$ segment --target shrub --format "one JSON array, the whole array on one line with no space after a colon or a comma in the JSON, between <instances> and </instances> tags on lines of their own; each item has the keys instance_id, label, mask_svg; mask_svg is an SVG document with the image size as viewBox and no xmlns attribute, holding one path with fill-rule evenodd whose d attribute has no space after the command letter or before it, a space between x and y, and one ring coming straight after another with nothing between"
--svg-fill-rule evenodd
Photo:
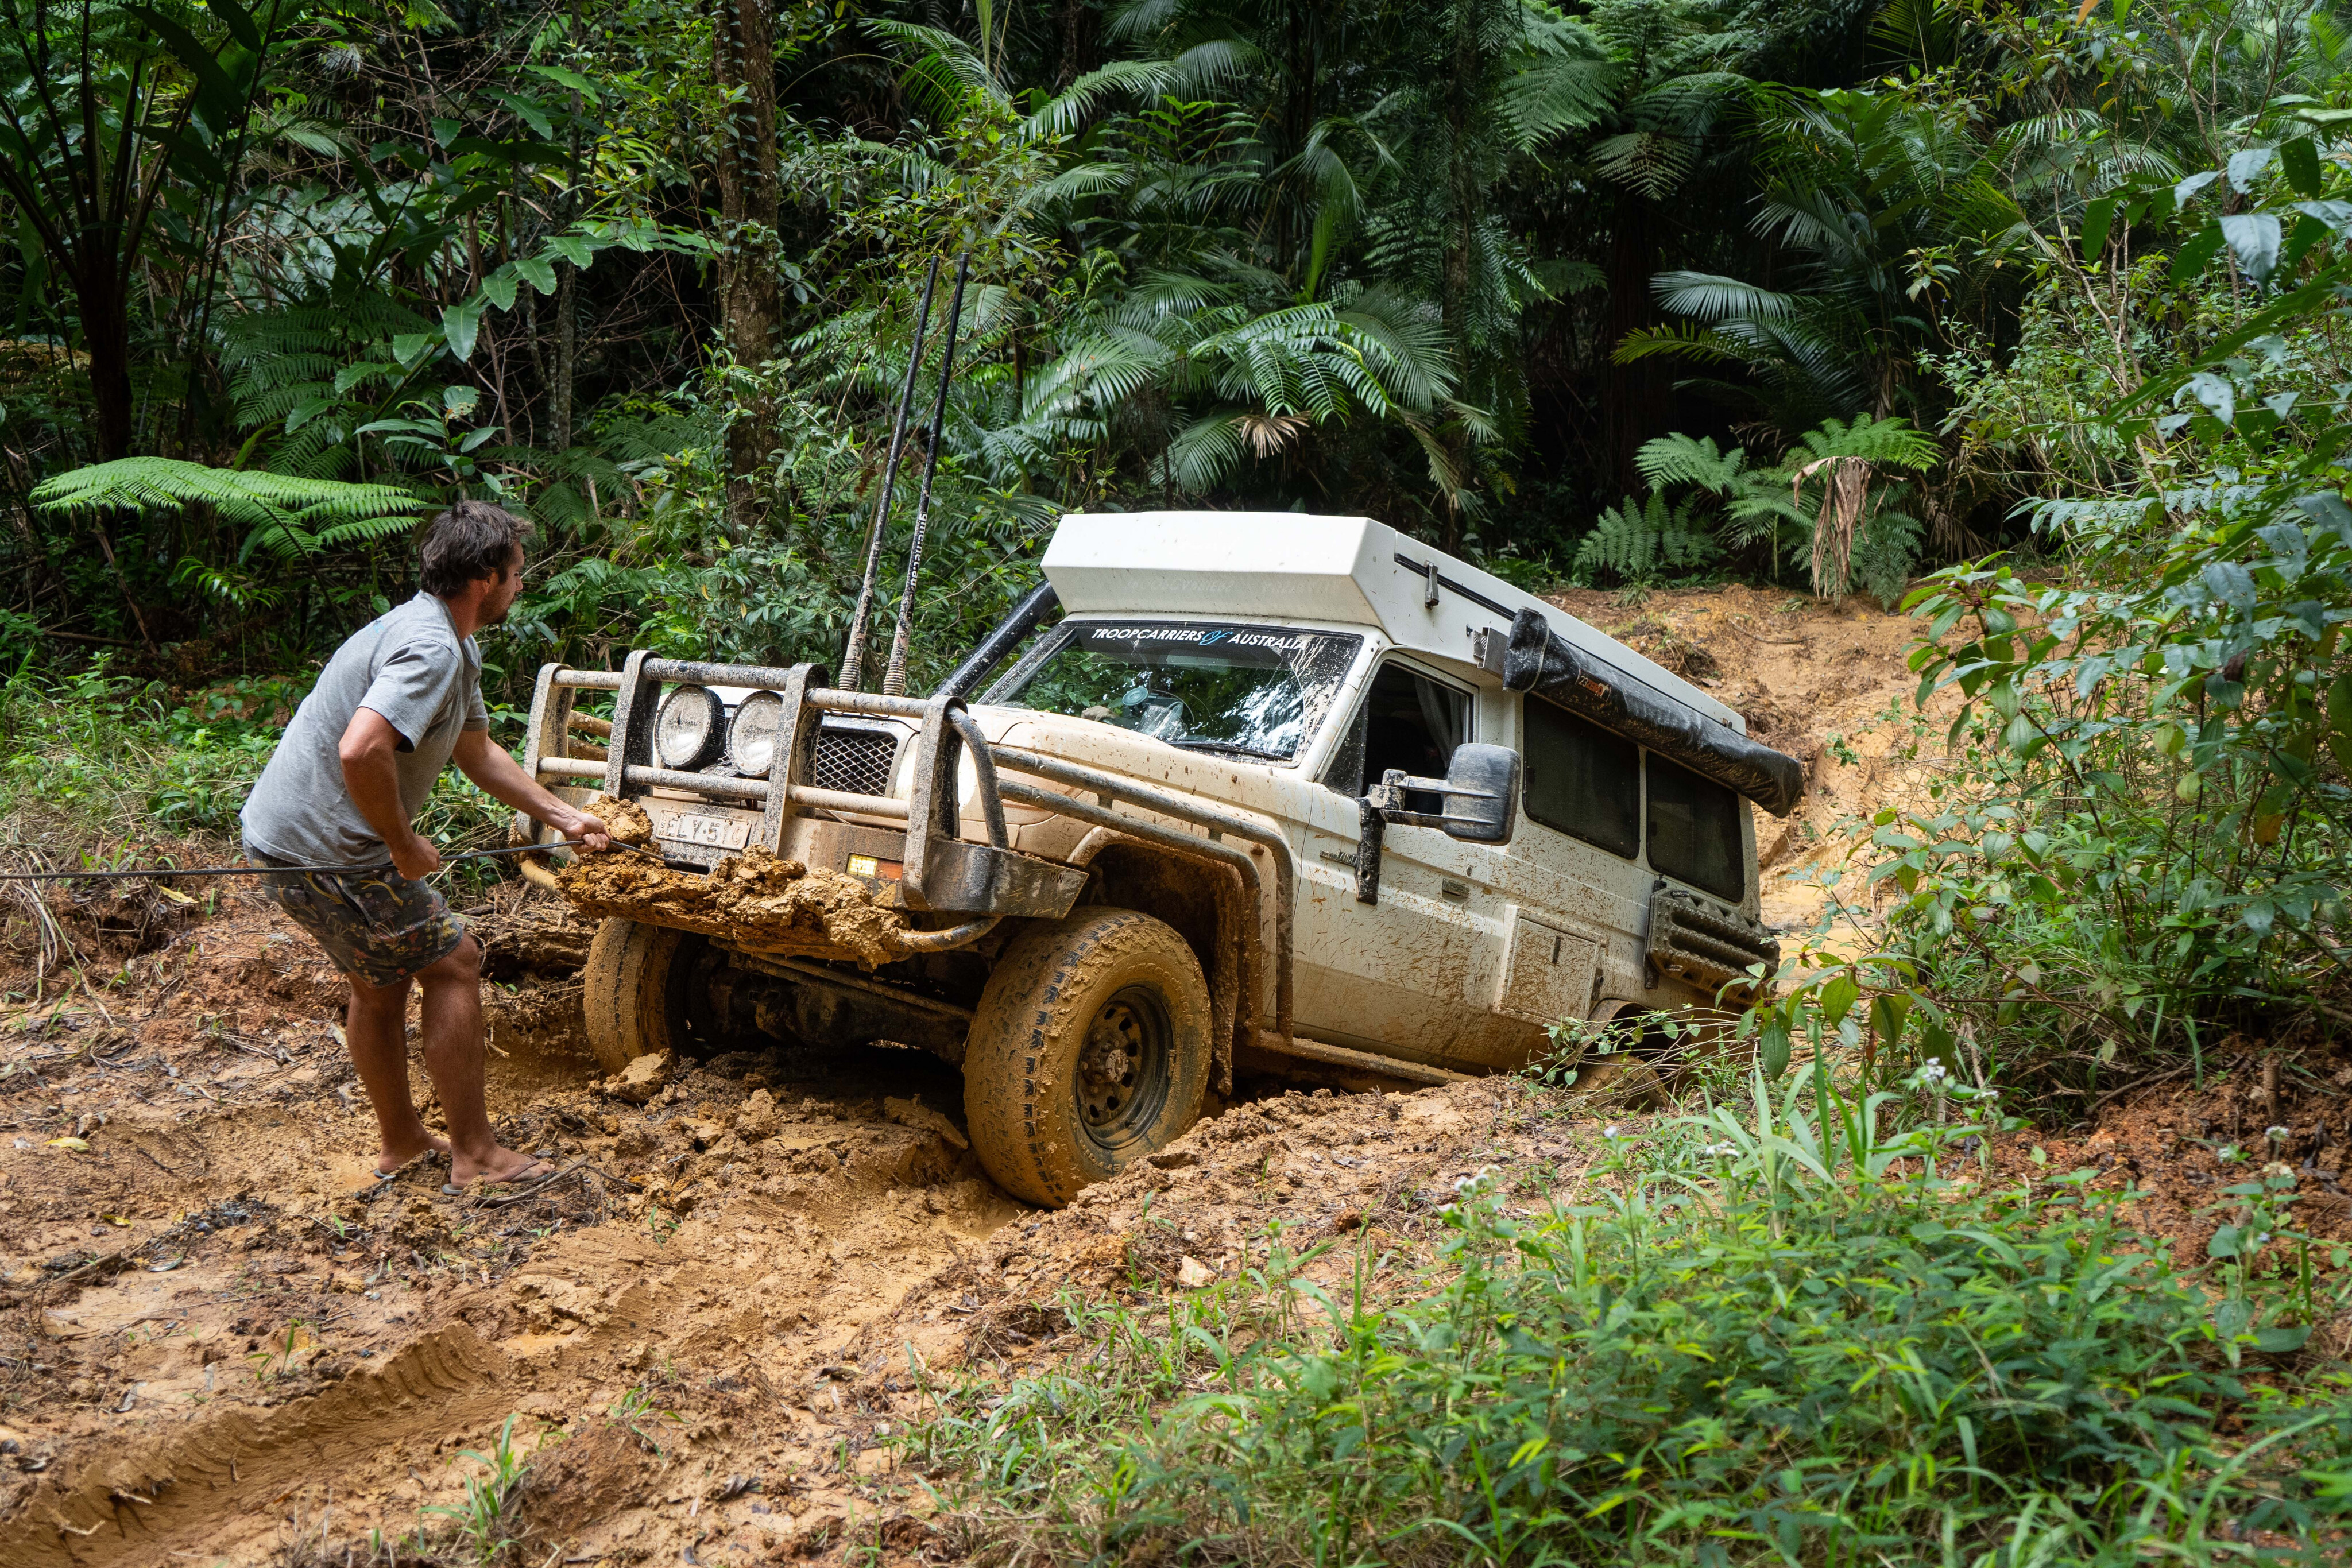
<instances>
[{"instance_id":1,"label":"shrub","mask_svg":"<svg viewBox=\"0 0 2352 1568\"><path fill-rule=\"evenodd\" d=\"M1802 1073L1776 1108L1758 1078L1751 1120L1717 1111L1671 1135L1601 1203L1529 1215L1484 1176L1443 1211L1454 1278L1434 1298L1402 1305L1333 1301L1280 1276L1267 1289L1319 1301L1328 1321L1231 1354L1214 1336L1171 1323L1174 1350L1221 1385L1165 1410L1105 1411L1098 1377L1023 1384L984 1413L971 1395L922 1438L946 1458L991 1456L983 1484L1034 1520L1045 1498L1064 1502L1054 1555L1100 1560L1542 1563L2089 1563L2237 1555L2242 1529L2314 1538L2336 1506L2332 1467L2352 1457L2352 1410L2339 1381L2231 1371L2222 1352L2300 1343L2248 1317L2221 1333L2202 1293L2071 1176L2035 1195L1939 1175L1941 1152L1979 1127L1885 1139L1875 1131L1892 1096L1847 1106ZM1836 1137L1822 1141L1807 1097L1826 1105Z\"/></svg>"}]
</instances>

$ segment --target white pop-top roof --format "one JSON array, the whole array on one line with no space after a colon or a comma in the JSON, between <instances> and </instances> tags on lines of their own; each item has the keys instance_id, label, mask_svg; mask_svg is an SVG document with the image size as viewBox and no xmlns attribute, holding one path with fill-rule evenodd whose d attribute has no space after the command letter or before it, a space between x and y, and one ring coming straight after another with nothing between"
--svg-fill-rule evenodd
<instances>
[{"instance_id":1,"label":"white pop-top roof","mask_svg":"<svg viewBox=\"0 0 2352 1568\"><path fill-rule=\"evenodd\" d=\"M1481 628L1507 629L1519 609L1537 609L1570 645L1639 684L1743 733L1742 716L1707 694L1565 612L1375 520L1286 512L1169 511L1068 515L1061 520L1042 561L1066 614L1154 614L1378 626L1398 646L1454 661L1472 661L1472 637ZM1429 568L1433 564L1441 580L1434 605L1429 604Z\"/></svg>"}]
</instances>

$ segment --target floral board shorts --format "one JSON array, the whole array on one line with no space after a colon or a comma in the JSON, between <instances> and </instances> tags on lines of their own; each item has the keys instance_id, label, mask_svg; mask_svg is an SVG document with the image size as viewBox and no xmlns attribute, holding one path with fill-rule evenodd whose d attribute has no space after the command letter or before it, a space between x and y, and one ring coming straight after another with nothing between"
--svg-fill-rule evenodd
<instances>
[{"instance_id":1,"label":"floral board shorts","mask_svg":"<svg viewBox=\"0 0 2352 1568\"><path fill-rule=\"evenodd\" d=\"M260 893L313 936L340 970L373 987L400 984L454 951L465 937L465 925L436 889L386 868L349 873L273 871L258 879ZM287 864L247 849L249 859L271 868Z\"/></svg>"}]
</instances>

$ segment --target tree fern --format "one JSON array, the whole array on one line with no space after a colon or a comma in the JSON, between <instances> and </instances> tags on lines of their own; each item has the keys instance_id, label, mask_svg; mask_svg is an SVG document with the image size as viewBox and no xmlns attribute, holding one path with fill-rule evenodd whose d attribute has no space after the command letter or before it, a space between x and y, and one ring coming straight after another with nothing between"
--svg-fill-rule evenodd
<instances>
[{"instance_id":1,"label":"tree fern","mask_svg":"<svg viewBox=\"0 0 2352 1568\"><path fill-rule=\"evenodd\" d=\"M1645 581L1666 576L1694 573L1716 562L1721 551L1711 533L1696 519L1689 505L1670 507L1661 490L1653 490L1645 504L1630 497L1615 510L1603 509L1592 531L1580 542L1574 561L1574 570L1580 579L1604 570L1626 581Z\"/></svg>"},{"instance_id":2,"label":"tree fern","mask_svg":"<svg viewBox=\"0 0 2352 1568\"><path fill-rule=\"evenodd\" d=\"M1818 428L1805 433L1787 456L1790 467L1811 461L1838 458L1859 458L1875 466L1892 466L1924 472L1942 460L1942 448L1933 438L1913 427L1902 417L1874 419L1862 413L1849 424L1834 418L1824 420Z\"/></svg>"},{"instance_id":3,"label":"tree fern","mask_svg":"<svg viewBox=\"0 0 2352 1568\"><path fill-rule=\"evenodd\" d=\"M1672 484L1695 484L1718 497L1732 495L1747 473L1745 450L1735 446L1727 454L1718 450L1712 437L1696 439L1677 434L1647 441L1635 455L1635 466L1655 489L1662 490Z\"/></svg>"},{"instance_id":4,"label":"tree fern","mask_svg":"<svg viewBox=\"0 0 2352 1568\"><path fill-rule=\"evenodd\" d=\"M257 550L284 559L394 537L414 528L425 503L405 489L383 485L346 483L272 473L219 469L188 462L136 455L69 472L43 482L31 495L35 504L47 511L67 514L203 507L248 528L240 560Z\"/></svg>"}]
</instances>

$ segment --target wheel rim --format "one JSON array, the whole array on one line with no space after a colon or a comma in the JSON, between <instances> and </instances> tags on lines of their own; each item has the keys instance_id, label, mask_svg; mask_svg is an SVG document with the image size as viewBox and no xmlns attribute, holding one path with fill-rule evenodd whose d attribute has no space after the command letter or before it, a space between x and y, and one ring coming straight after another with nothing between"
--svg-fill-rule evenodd
<instances>
[{"instance_id":1,"label":"wheel rim","mask_svg":"<svg viewBox=\"0 0 2352 1568\"><path fill-rule=\"evenodd\" d=\"M1087 1140L1105 1154L1117 1155L1142 1141L1160 1118L1170 1094L1173 1031L1166 1004L1154 988L1134 984L1111 996L1089 1023L1078 1055L1076 1089L1080 1125Z\"/></svg>"}]
</instances>

